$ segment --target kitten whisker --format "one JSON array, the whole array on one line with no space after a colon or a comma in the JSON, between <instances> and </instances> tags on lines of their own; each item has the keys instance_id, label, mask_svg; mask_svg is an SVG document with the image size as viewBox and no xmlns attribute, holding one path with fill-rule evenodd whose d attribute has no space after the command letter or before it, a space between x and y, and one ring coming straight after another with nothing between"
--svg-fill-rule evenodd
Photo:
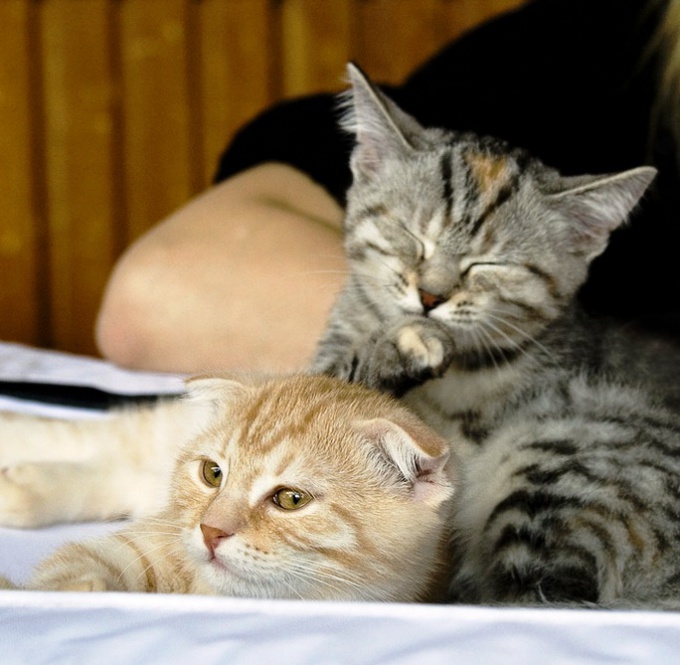
<instances>
[{"instance_id":1,"label":"kitten whisker","mask_svg":"<svg viewBox=\"0 0 680 665\"><path fill-rule=\"evenodd\" d=\"M323 585L340 593L343 591L344 587L348 587L364 592L365 585L359 576L355 577L349 574L349 571L343 571L343 575L338 571L331 572L325 569L313 568L310 571L310 566L288 562L286 567L287 571L296 574L299 579L306 580L311 579ZM331 582L340 582L343 586L338 586Z\"/></svg>"},{"instance_id":2,"label":"kitten whisker","mask_svg":"<svg viewBox=\"0 0 680 665\"><path fill-rule=\"evenodd\" d=\"M501 354L505 359L505 354L502 348L498 347L489 333L483 326L478 326L473 329L473 336L479 335L481 344L484 346L484 351L482 354L482 359L486 353L490 357L498 376L502 375L502 370L496 360L493 350L494 346Z\"/></svg>"},{"instance_id":3,"label":"kitten whisker","mask_svg":"<svg viewBox=\"0 0 680 665\"><path fill-rule=\"evenodd\" d=\"M123 584L126 572L145 558L149 561L148 565L142 567L142 570L134 578L137 583L150 569L154 568L154 561L148 556L168 546L171 541L169 540L166 542L162 541L151 547L146 548L130 561L128 563L119 573L119 581Z\"/></svg>"},{"instance_id":4,"label":"kitten whisker","mask_svg":"<svg viewBox=\"0 0 680 665\"><path fill-rule=\"evenodd\" d=\"M555 358L554 353L537 340L534 336L530 335L524 330L514 324L506 318L500 316L492 312L487 311L485 314L497 321L501 324L513 329L521 335L523 339L525 339L529 341L542 351L548 357L554 360ZM508 335L496 327L495 331L504 336L509 341L514 343L518 349L523 348L519 343L514 340ZM491 323L487 321L486 323Z\"/></svg>"},{"instance_id":5,"label":"kitten whisker","mask_svg":"<svg viewBox=\"0 0 680 665\"><path fill-rule=\"evenodd\" d=\"M347 258L344 252L339 254L333 253L323 252L325 253L316 253L315 256L325 259L340 260L346 263Z\"/></svg>"},{"instance_id":6,"label":"kitten whisker","mask_svg":"<svg viewBox=\"0 0 680 665\"><path fill-rule=\"evenodd\" d=\"M287 588L290 589L293 594L297 599L301 600L305 600L304 596L299 592L294 583L284 577L279 580L284 583Z\"/></svg>"},{"instance_id":7,"label":"kitten whisker","mask_svg":"<svg viewBox=\"0 0 680 665\"><path fill-rule=\"evenodd\" d=\"M149 564L143 567L141 572L134 577L135 581L139 581L147 572L149 569L154 567L153 560L148 556L172 543L172 539L162 540L161 541L152 547L146 547L128 562L126 566L119 571L118 578L122 585L124 582L127 571L144 559L148 560ZM131 538L129 542L125 544L134 552L134 545L137 541ZM145 545L148 541L148 533L145 541Z\"/></svg>"},{"instance_id":8,"label":"kitten whisker","mask_svg":"<svg viewBox=\"0 0 680 665\"><path fill-rule=\"evenodd\" d=\"M352 575L350 571L345 570L341 571L332 571L325 569L323 570L317 570L317 575L316 579L331 588L341 591L346 587L360 591L364 597L369 597L364 594L365 588L365 584L359 576ZM343 585L339 587L330 582L340 582ZM318 575L320 572L321 576Z\"/></svg>"},{"instance_id":9,"label":"kitten whisker","mask_svg":"<svg viewBox=\"0 0 680 665\"><path fill-rule=\"evenodd\" d=\"M532 356L527 349L509 336L497 326L487 320L480 323L480 327L484 326L503 338L507 341L509 345L527 358L532 359ZM488 329L485 333L488 335L490 340L498 351L504 355L504 350L498 343L494 341Z\"/></svg>"},{"instance_id":10,"label":"kitten whisker","mask_svg":"<svg viewBox=\"0 0 680 665\"><path fill-rule=\"evenodd\" d=\"M402 271L398 268L389 264L384 258L376 256L374 260L379 263L390 272L400 277L402 276ZM355 268L349 271L352 273L355 274L363 274ZM367 268L371 268L368 265Z\"/></svg>"},{"instance_id":11,"label":"kitten whisker","mask_svg":"<svg viewBox=\"0 0 680 665\"><path fill-rule=\"evenodd\" d=\"M142 524L133 524L122 533L126 536L147 538L151 535L155 536L158 535L178 536L182 534L185 528L174 522L166 520L154 520L146 518L145 517Z\"/></svg>"},{"instance_id":12,"label":"kitten whisker","mask_svg":"<svg viewBox=\"0 0 680 665\"><path fill-rule=\"evenodd\" d=\"M153 516L154 515L147 516L145 515L142 520L144 524L145 523L156 525L166 526L173 527L179 530L185 527L177 523L177 521L165 517Z\"/></svg>"},{"instance_id":13,"label":"kitten whisker","mask_svg":"<svg viewBox=\"0 0 680 665\"><path fill-rule=\"evenodd\" d=\"M324 269L315 270L305 271L305 274L314 275L327 275L325 274L334 275L341 275L346 277L349 276L350 272L346 270L336 270Z\"/></svg>"}]
</instances>

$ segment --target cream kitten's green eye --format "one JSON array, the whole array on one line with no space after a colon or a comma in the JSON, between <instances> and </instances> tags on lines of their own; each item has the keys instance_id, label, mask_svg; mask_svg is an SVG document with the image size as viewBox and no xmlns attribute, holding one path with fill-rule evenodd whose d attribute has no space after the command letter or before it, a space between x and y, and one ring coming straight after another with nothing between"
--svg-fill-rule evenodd
<instances>
[{"instance_id":1,"label":"cream kitten's green eye","mask_svg":"<svg viewBox=\"0 0 680 665\"><path fill-rule=\"evenodd\" d=\"M284 488L277 491L272 497L272 501L280 508L284 510L296 510L306 505L312 500L312 496L304 491Z\"/></svg>"},{"instance_id":2,"label":"cream kitten's green eye","mask_svg":"<svg viewBox=\"0 0 680 665\"><path fill-rule=\"evenodd\" d=\"M204 460L201 465L200 470L201 479L210 487L219 487L222 480L222 471L218 464L211 460Z\"/></svg>"}]
</instances>

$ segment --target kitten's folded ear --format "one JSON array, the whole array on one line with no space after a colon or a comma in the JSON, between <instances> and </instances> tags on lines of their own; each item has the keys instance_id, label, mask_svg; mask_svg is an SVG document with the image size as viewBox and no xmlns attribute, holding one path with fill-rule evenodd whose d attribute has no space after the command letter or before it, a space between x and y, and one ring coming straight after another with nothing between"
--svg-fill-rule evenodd
<instances>
[{"instance_id":1,"label":"kitten's folded ear","mask_svg":"<svg viewBox=\"0 0 680 665\"><path fill-rule=\"evenodd\" d=\"M386 159L410 152L414 148L413 138L424 131L416 120L402 110L388 97L372 84L363 72L355 64L350 63L347 68L352 88L342 97L343 114L340 126L356 135L357 144L353 152L351 165L355 175L362 174L369 175L378 172Z\"/></svg>"},{"instance_id":2,"label":"kitten's folded ear","mask_svg":"<svg viewBox=\"0 0 680 665\"><path fill-rule=\"evenodd\" d=\"M601 176L561 177L561 191L550 195L549 199L567 219L571 226L570 242L573 248L584 253L590 261L605 250L611 232L625 222L629 214L638 203L657 173L656 169L649 167L640 167L617 174Z\"/></svg>"},{"instance_id":3,"label":"kitten's folded ear","mask_svg":"<svg viewBox=\"0 0 680 665\"><path fill-rule=\"evenodd\" d=\"M384 457L384 463L396 468L401 476L412 486L414 500L436 507L454 494L454 469L450 459L450 448L448 443L423 424L411 419L401 419L397 422L383 418L377 418L358 423L357 427L366 440L380 451Z\"/></svg>"},{"instance_id":4,"label":"kitten's folded ear","mask_svg":"<svg viewBox=\"0 0 680 665\"><path fill-rule=\"evenodd\" d=\"M245 382L231 375L203 375L189 378L185 382L187 392L184 398L191 403L206 407L212 415L217 415L235 397L246 395L248 388Z\"/></svg>"}]
</instances>

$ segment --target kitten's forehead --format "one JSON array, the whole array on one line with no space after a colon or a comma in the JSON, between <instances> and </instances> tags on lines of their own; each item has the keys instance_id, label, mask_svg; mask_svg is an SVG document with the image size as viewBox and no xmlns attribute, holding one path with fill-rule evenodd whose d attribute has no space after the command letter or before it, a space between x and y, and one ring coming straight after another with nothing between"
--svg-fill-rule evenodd
<instances>
[{"instance_id":1,"label":"kitten's forehead","mask_svg":"<svg viewBox=\"0 0 680 665\"><path fill-rule=\"evenodd\" d=\"M517 172L516 163L508 154L496 153L484 150L480 150L478 146L472 146L468 148L462 148L460 156L468 171L470 181L481 195L493 190L509 182L512 176Z\"/></svg>"},{"instance_id":2,"label":"kitten's forehead","mask_svg":"<svg viewBox=\"0 0 680 665\"><path fill-rule=\"evenodd\" d=\"M302 487L308 491L324 491L327 487L325 480L334 471L327 465L318 465L319 460L307 457L304 450L297 450L298 440L282 440L278 446L269 450L266 455L254 461L254 471L251 477L249 492L249 501L253 505L261 501L262 497L271 493L274 488L283 486Z\"/></svg>"},{"instance_id":3,"label":"kitten's forehead","mask_svg":"<svg viewBox=\"0 0 680 665\"><path fill-rule=\"evenodd\" d=\"M493 235L487 221L499 210L507 210L504 204L509 201L518 202L535 188L531 185L537 177L536 160L524 151L508 147L504 142L470 134L457 136L404 156L393 163L387 178L359 182L349 199L347 245L351 257L353 248L359 258L367 241L378 245L371 233L381 235L398 255L408 249L408 239L404 235L404 227L419 240L426 259L428 240L447 253L464 254L476 247L478 252L489 247ZM513 226L522 221L514 220Z\"/></svg>"},{"instance_id":4,"label":"kitten's forehead","mask_svg":"<svg viewBox=\"0 0 680 665\"><path fill-rule=\"evenodd\" d=\"M229 395L219 410L220 415L212 425L209 436L220 440L219 445L225 450L238 448L260 457L268 454L286 441L300 441L299 445L304 447L323 446L333 447L334 440L348 431L351 422L380 416L387 417L403 410L393 399L359 385L320 375L296 375L288 377L271 379Z\"/></svg>"},{"instance_id":5,"label":"kitten's forehead","mask_svg":"<svg viewBox=\"0 0 680 665\"><path fill-rule=\"evenodd\" d=\"M337 380L319 376L292 376L284 379L278 378L250 388L230 400L215 427L225 433L223 439L225 448L246 447L255 455L264 456L279 446L281 442L314 429L327 427L330 419L339 422L352 410L352 404L358 403L362 389L349 386Z\"/></svg>"}]
</instances>

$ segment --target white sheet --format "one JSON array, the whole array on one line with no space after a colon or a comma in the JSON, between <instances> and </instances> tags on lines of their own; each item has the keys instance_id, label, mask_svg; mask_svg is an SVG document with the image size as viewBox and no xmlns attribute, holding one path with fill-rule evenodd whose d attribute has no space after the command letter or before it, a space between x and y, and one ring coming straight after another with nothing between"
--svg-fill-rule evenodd
<instances>
[{"instance_id":1,"label":"white sheet","mask_svg":"<svg viewBox=\"0 0 680 665\"><path fill-rule=\"evenodd\" d=\"M666 613L502 609L395 604L256 601L238 599L130 594L70 594L0 591L0 665L29 664L118 665L128 663L147 665L199 664L292 665L337 663L341 664L408 665L474 663L512 665L594 663L680 663L680 614ZM179 377L122 372L102 362L0 343L0 378L61 381L131 392L174 392L182 386ZM0 530L0 573L20 583L36 562L63 542L118 527L114 525L71 525L36 531ZM0 400L0 407L44 411L17 400ZM56 409L60 416L81 417L79 410Z\"/></svg>"},{"instance_id":2,"label":"white sheet","mask_svg":"<svg viewBox=\"0 0 680 665\"><path fill-rule=\"evenodd\" d=\"M177 664L309 665L370 663L377 665L496 664L511 665L595 663L677 663L680 657L680 623L676 615L543 610L497 610L484 608L259 601L217 598L110 594L46 594L3 591L0 595L0 661L3 665L55 663L110 665L129 663L168 665Z\"/></svg>"}]
</instances>

